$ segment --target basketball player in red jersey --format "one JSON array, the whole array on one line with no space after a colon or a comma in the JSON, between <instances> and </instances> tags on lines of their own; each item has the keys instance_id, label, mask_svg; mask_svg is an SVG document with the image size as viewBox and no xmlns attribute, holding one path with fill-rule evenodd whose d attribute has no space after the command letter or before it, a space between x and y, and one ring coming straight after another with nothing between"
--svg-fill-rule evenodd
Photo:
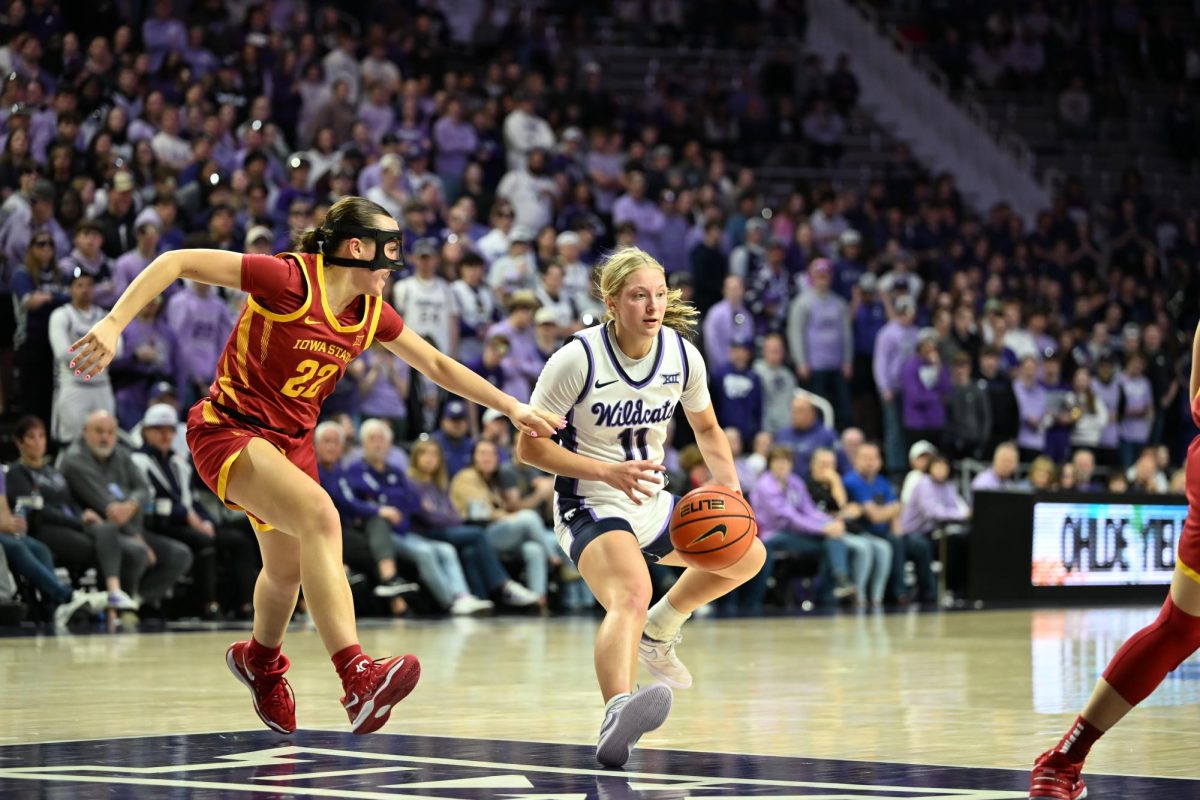
<instances>
[{"instance_id":1,"label":"basketball player in red jersey","mask_svg":"<svg viewBox=\"0 0 1200 800\"><path fill-rule=\"evenodd\" d=\"M1083 710L1055 748L1042 754L1034 764L1029 798L1053 798L1057 800L1076 800L1087 796L1087 790L1081 776L1083 762L1095 741L1153 692L1165 677L1200 647L1200 436L1189 445L1186 462L1186 492L1189 508L1178 547L1176 563L1168 596L1157 619L1128 639L1111 660ZM1193 342L1190 394L1193 420L1200 426L1200 330L1198 326Z\"/></svg>"},{"instance_id":2,"label":"basketball player in red jersey","mask_svg":"<svg viewBox=\"0 0 1200 800\"><path fill-rule=\"evenodd\" d=\"M109 314L73 346L76 372L88 380L112 361L122 331L147 303L180 277L248 292L247 302L222 354L209 395L194 405L189 414L187 440L200 476L228 507L246 511L256 528L264 563L255 588L253 637L229 646L227 667L250 689L256 713L272 729L285 734L295 730L295 702L284 674L290 664L280 651L302 584L311 615L344 685L343 703L355 734L370 733L385 724L394 705L410 693L419 678L420 665L413 655L373 660L363 653L358 643L351 591L343 569L340 521L331 499L318 483L313 434L321 407L350 362L377 341L447 390L506 414L520 431L532 437L549 437L566 423L562 418L531 409L429 345L421 336L406 329L396 311L382 299L389 271L403 266L400 234L397 223L380 205L352 196L336 202L321 227L305 234L298 253L272 257L207 250L181 250L160 255L127 289Z\"/></svg>"}]
</instances>

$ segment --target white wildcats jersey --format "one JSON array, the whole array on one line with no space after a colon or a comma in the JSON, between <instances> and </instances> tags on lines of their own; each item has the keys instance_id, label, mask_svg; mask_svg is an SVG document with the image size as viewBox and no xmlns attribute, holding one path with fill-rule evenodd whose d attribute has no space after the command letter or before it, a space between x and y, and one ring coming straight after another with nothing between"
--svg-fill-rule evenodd
<instances>
[{"instance_id":1,"label":"white wildcats jersey","mask_svg":"<svg viewBox=\"0 0 1200 800\"><path fill-rule=\"evenodd\" d=\"M546 362L529 404L566 417L568 426L558 434L560 443L572 451L605 462L617 463L644 458L659 464L663 462L668 425L679 403L692 412L702 411L711 404L704 361L697 348L672 329L662 328L648 356L635 361L620 351L606 323L578 332ZM555 485L558 510L562 516L574 508L583 508L594 502L633 506L624 494L604 483L559 477ZM661 484L653 490L656 495L662 489Z\"/></svg>"},{"instance_id":2,"label":"white wildcats jersey","mask_svg":"<svg viewBox=\"0 0 1200 800\"><path fill-rule=\"evenodd\" d=\"M398 281L394 289L394 307L404 320L405 325L415 332L432 339L440 351L450 354L452 331L455 323L452 317L458 316L458 306L454 293L448 283L439 276L429 281L414 275Z\"/></svg>"}]
</instances>

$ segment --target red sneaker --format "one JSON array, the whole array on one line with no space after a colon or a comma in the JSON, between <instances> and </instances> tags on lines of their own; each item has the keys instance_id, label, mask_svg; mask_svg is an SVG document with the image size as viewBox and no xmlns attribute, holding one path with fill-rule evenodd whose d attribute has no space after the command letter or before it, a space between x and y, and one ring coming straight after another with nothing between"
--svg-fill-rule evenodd
<instances>
[{"instance_id":1,"label":"red sneaker","mask_svg":"<svg viewBox=\"0 0 1200 800\"><path fill-rule=\"evenodd\" d=\"M232 674L250 690L255 711L261 720L270 728L282 734L291 734L296 728L294 696L287 680L283 676L291 664L282 654L268 670L252 669L247 659L248 640L230 644L226 654L226 663Z\"/></svg>"},{"instance_id":2,"label":"red sneaker","mask_svg":"<svg viewBox=\"0 0 1200 800\"><path fill-rule=\"evenodd\" d=\"M1087 789L1080 775L1082 765L1071 762L1062 754L1055 749L1044 753L1036 760L1032 773L1029 797L1054 800L1079 800L1087 797Z\"/></svg>"},{"instance_id":3,"label":"red sneaker","mask_svg":"<svg viewBox=\"0 0 1200 800\"><path fill-rule=\"evenodd\" d=\"M415 688L420 676L419 660L413 654L360 663L361 672L355 675L345 684L346 694L341 701L348 714L354 734L367 734L375 731L386 723L394 706L406 697Z\"/></svg>"}]
</instances>

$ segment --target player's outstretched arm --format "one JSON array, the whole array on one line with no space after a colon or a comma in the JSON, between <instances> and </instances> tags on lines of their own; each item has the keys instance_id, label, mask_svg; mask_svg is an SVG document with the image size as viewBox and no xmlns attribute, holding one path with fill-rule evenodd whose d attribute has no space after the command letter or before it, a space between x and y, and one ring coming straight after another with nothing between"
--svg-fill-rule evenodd
<instances>
[{"instance_id":1,"label":"player's outstretched arm","mask_svg":"<svg viewBox=\"0 0 1200 800\"><path fill-rule=\"evenodd\" d=\"M739 492L741 488L728 439L718 421L711 403L699 412L688 411L685 407L685 414L694 432L697 445L716 483Z\"/></svg>"},{"instance_id":2,"label":"player's outstretched arm","mask_svg":"<svg viewBox=\"0 0 1200 800\"><path fill-rule=\"evenodd\" d=\"M519 436L515 444L516 455L523 462L550 474L576 479L603 482L622 492L635 504L641 505L643 499L652 496L653 492L645 484L661 486L662 478L658 475L667 471L663 465L647 460L636 460L617 463L603 461L569 451L552 440Z\"/></svg>"},{"instance_id":3,"label":"player's outstretched arm","mask_svg":"<svg viewBox=\"0 0 1200 800\"><path fill-rule=\"evenodd\" d=\"M241 254L221 250L201 249L185 249L164 253L151 262L124 291L111 311L84 336L73 344L71 350L76 355L71 367L87 379L101 372L114 358L122 331L153 298L158 296L178 278L187 278L203 283L238 289L241 285Z\"/></svg>"},{"instance_id":4,"label":"player's outstretched arm","mask_svg":"<svg viewBox=\"0 0 1200 800\"><path fill-rule=\"evenodd\" d=\"M550 437L567 425L563 417L530 406L501 391L477 374L433 347L418 334L406 327L396 340L383 343L386 348L446 390L479 404L499 411L507 416L521 433L531 437Z\"/></svg>"}]
</instances>

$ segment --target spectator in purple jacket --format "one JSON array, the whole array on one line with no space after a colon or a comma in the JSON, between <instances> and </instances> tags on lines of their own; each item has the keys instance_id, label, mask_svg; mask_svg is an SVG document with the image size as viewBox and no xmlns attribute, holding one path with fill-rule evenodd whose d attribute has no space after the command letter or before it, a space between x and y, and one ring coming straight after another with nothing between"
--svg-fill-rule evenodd
<instances>
[{"instance_id":1,"label":"spectator in purple jacket","mask_svg":"<svg viewBox=\"0 0 1200 800\"><path fill-rule=\"evenodd\" d=\"M1013 390L1017 400L1020 423L1017 440L1022 460L1031 461L1045 450L1046 442L1045 433L1051 419L1047 401L1047 392L1038 379L1038 363L1036 357L1028 356L1020 361Z\"/></svg>"},{"instance_id":2,"label":"spectator in purple jacket","mask_svg":"<svg viewBox=\"0 0 1200 800\"><path fill-rule=\"evenodd\" d=\"M938 448L942 446L946 424L946 407L953 390L948 369L941 361L936 330L927 327L918 334L917 352L907 360L901 371L902 422L908 446L918 441L925 440L933 442Z\"/></svg>"},{"instance_id":3,"label":"spectator in purple jacket","mask_svg":"<svg viewBox=\"0 0 1200 800\"><path fill-rule=\"evenodd\" d=\"M736 338L754 337L755 323L752 315L745 304L745 289L743 280L738 276L729 275L724 279L722 300L714 305L705 313L703 323L703 341L708 368L713 372L728 364L730 348Z\"/></svg>"},{"instance_id":4,"label":"spectator in purple jacket","mask_svg":"<svg viewBox=\"0 0 1200 800\"><path fill-rule=\"evenodd\" d=\"M190 406L196 399L207 394L215 375L216 364L234 323L229 307L207 284L191 282L186 288L176 293L167 301L164 318L180 343L176 365L178 369L177 378L183 397L184 406Z\"/></svg>"},{"instance_id":5,"label":"spectator in purple jacket","mask_svg":"<svg viewBox=\"0 0 1200 800\"><path fill-rule=\"evenodd\" d=\"M832 573L832 584L827 594L839 599L854 595L855 587L849 576L849 551L843 538L846 529L843 521L818 509L802 480L795 474L792 451L786 447L772 447L768 457L768 470L761 475L751 491L751 501L758 523L758 532L768 551L768 561L759 575L769 576L774 554L782 552L801 557L818 557L822 563L822 572Z\"/></svg>"},{"instance_id":6,"label":"spectator in purple jacket","mask_svg":"<svg viewBox=\"0 0 1200 800\"><path fill-rule=\"evenodd\" d=\"M797 475L803 478L807 476L813 452L820 447L829 448L838 454L839 471L845 473L849 468L848 462L838 446L838 438L832 429L821 420L809 397L799 392L793 399L791 410L791 426L776 433L775 444L788 447L792 451Z\"/></svg>"},{"instance_id":7,"label":"spectator in purple jacket","mask_svg":"<svg viewBox=\"0 0 1200 800\"><path fill-rule=\"evenodd\" d=\"M151 387L162 381L174 381L177 373L178 340L161 311L163 307L162 299L156 297L143 308L122 334L122 351L111 364L114 381L119 387L116 392L117 415L120 426L126 430L132 429L141 419L148 404Z\"/></svg>"},{"instance_id":8,"label":"spectator in purple jacket","mask_svg":"<svg viewBox=\"0 0 1200 800\"><path fill-rule=\"evenodd\" d=\"M902 510L899 523L900 539L903 544L905 559L914 563L921 602L936 601L936 585L931 566L933 555L933 545L930 533L949 522L963 522L969 519L971 511L950 480L950 465L945 456L938 454L931 459L927 473L919 478ZM947 541L955 555L947 560L955 564L953 588L961 588L961 581L964 576L966 536L955 534Z\"/></svg>"},{"instance_id":9,"label":"spectator in purple jacket","mask_svg":"<svg viewBox=\"0 0 1200 800\"><path fill-rule=\"evenodd\" d=\"M739 338L734 340L730 349L729 364L715 371L711 381L713 388L713 401L718 420L722 427L733 427L738 429L744 441L750 441L762 427L764 394L761 380L757 373L751 369L754 348L753 341L747 338Z\"/></svg>"},{"instance_id":10,"label":"spectator in purple jacket","mask_svg":"<svg viewBox=\"0 0 1200 800\"><path fill-rule=\"evenodd\" d=\"M907 465L906 448L902 432L900 411L901 371L905 363L915 350L917 331L914 323L916 312L916 302L909 296L902 296L894 302L895 317L880 330L875 342L873 357L873 372L883 411L884 443L884 456L888 471L895 474L903 473Z\"/></svg>"},{"instance_id":11,"label":"spectator in purple jacket","mask_svg":"<svg viewBox=\"0 0 1200 800\"><path fill-rule=\"evenodd\" d=\"M544 364L544 360L538 351L533 322L533 316L539 304L533 291L519 290L512 293L507 302L508 315L504 320L491 326L488 331L487 338L502 335L508 340L509 351L501 365L504 371L505 383L502 389L523 402L527 401Z\"/></svg>"},{"instance_id":12,"label":"spectator in purple jacket","mask_svg":"<svg viewBox=\"0 0 1200 800\"><path fill-rule=\"evenodd\" d=\"M114 264L112 285L114 295L119 296L125 289L159 253L160 231L157 213L145 212L138 218L135 228L136 246L119 257Z\"/></svg>"},{"instance_id":13,"label":"spectator in purple jacket","mask_svg":"<svg viewBox=\"0 0 1200 800\"><path fill-rule=\"evenodd\" d=\"M1122 468L1128 469L1133 463L1137 454L1143 450L1149 441L1155 415L1154 390L1145 373L1146 360L1141 352L1133 352L1127 359L1124 367L1117 380L1120 390L1119 420L1120 454Z\"/></svg>"},{"instance_id":14,"label":"spectator in purple jacket","mask_svg":"<svg viewBox=\"0 0 1200 800\"><path fill-rule=\"evenodd\" d=\"M834 423L840 428L850 423L849 381L853 373L853 339L848 305L842 297L831 290L832 268L827 259L817 258L809 266L810 287L793 300L789 309L787 330L790 349L801 385L830 401L834 408Z\"/></svg>"},{"instance_id":15,"label":"spectator in purple jacket","mask_svg":"<svg viewBox=\"0 0 1200 800\"><path fill-rule=\"evenodd\" d=\"M464 118L461 99L452 98L447 101L444 115L433 125L433 138L437 154L435 165L436 172L443 182L447 202L452 203L457 199L468 160L478 146L478 138L471 122Z\"/></svg>"}]
</instances>

